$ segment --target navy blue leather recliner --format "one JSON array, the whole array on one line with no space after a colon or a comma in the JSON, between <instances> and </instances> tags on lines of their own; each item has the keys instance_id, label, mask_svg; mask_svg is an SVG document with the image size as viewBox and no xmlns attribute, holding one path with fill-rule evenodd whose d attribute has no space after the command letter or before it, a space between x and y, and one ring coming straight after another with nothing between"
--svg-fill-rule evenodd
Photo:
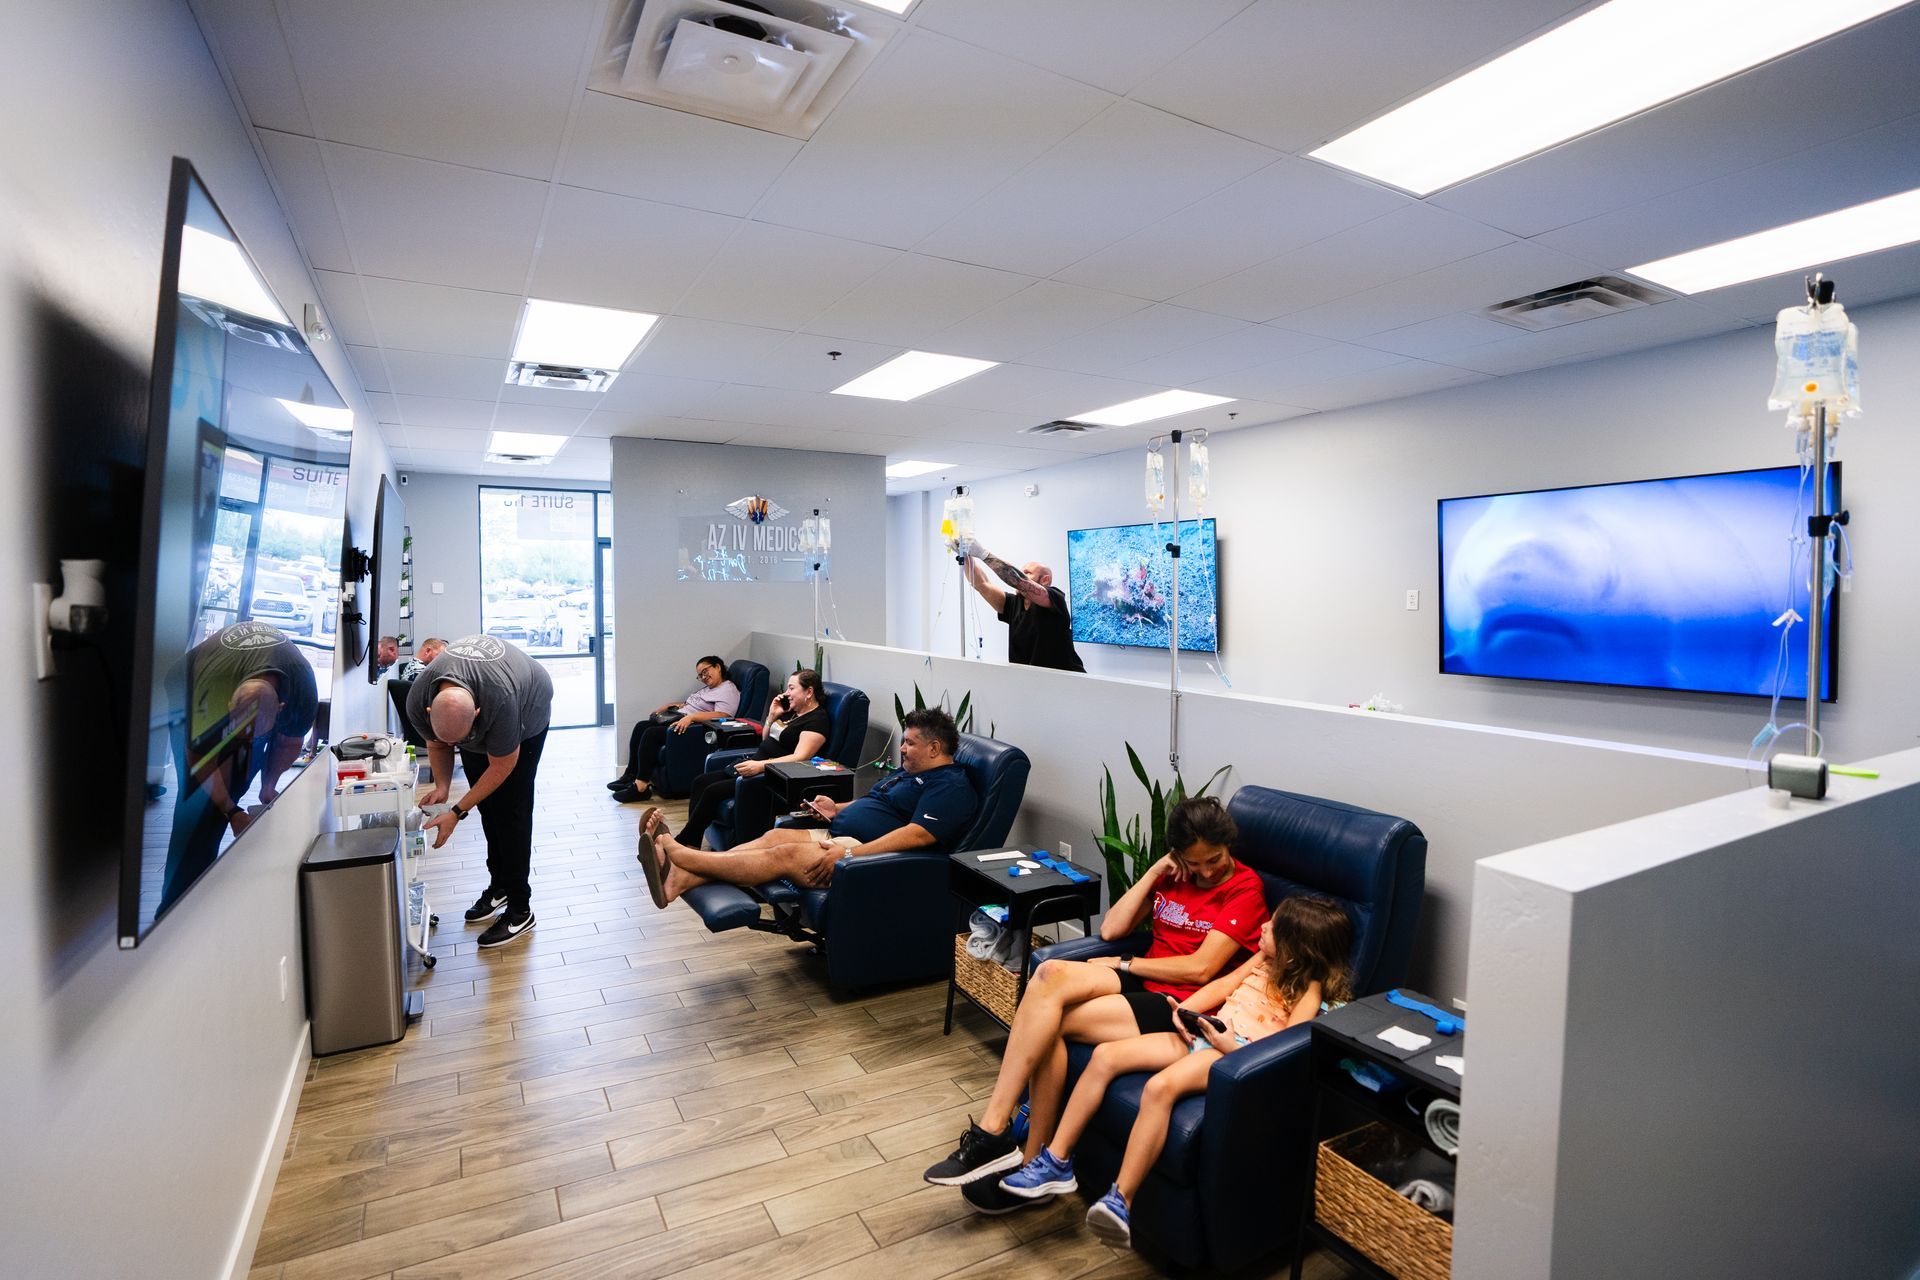
<instances>
[{"instance_id":1,"label":"navy blue leather recliner","mask_svg":"<svg viewBox=\"0 0 1920 1280\"><path fill-rule=\"evenodd\" d=\"M1167 1144L1130 1211L1135 1244L1179 1267L1218 1272L1239 1269L1288 1245L1293 1234L1311 1124L1308 1025L1275 1034L1225 1056L1211 1070L1207 1094L1182 1100L1173 1112ZM1427 840L1413 822L1345 804L1261 787L1240 787L1227 806L1240 831L1234 854L1261 875L1271 905L1294 893L1316 893L1344 904L1357 928L1352 980L1357 997L1403 982L1423 899ZM1115 1080L1074 1156L1082 1187L1092 1196L1102 1193L1116 1175L1147 1076L1135 1073ZM1032 962L1145 952L1148 936L1143 932L1117 943L1081 938L1036 951ZM1069 1045L1069 1086L1092 1054L1087 1045Z\"/></svg>"},{"instance_id":2,"label":"navy blue leather recliner","mask_svg":"<svg viewBox=\"0 0 1920 1280\"><path fill-rule=\"evenodd\" d=\"M870 702L864 691L846 685L822 681L821 702L829 717L829 728L820 755L851 769L859 769L869 720ZM738 842L733 826L734 802L730 799L722 807L716 819L701 836L707 847L718 850L726 849ZM752 755L754 747L710 752L701 766L703 771L713 771L730 766Z\"/></svg>"},{"instance_id":3,"label":"navy blue leather recliner","mask_svg":"<svg viewBox=\"0 0 1920 1280\"><path fill-rule=\"evenodd\" d=\"M744 927L781 933L798 941L812 942L826 954L828 983L837 990L914 981L947 974L950 964L955 926L946 852L912 851L843 858L827 889L802 889L783 879L750 890L714 883L691 890L684 896L713 932ZM973 822L953 851L1003 847L1022 800L1031 762L1021 749L993 739L962 734L956 760L967 773L980 802ZM771 918L764 918L763 905L771 908Z\"/></svg>"},{"instance_id":4,"label":"navy blue leather recliner","mask_svg":"<svg viewBox=\"0 0 1920 1280\"><path fill-rule=\"evenodd\" d=\"M714 748L709 740L718 732L709 726L702 726L681 734L669 733L662 747L652 785L656 794L671 798L683 798L689 794L694 780L706 766L705 761ZM768 668L759 663L741 659L728 665L727 676L741 693L736 717L755 722L764 722L771 694Z\"/></svg>"}]
</instances>

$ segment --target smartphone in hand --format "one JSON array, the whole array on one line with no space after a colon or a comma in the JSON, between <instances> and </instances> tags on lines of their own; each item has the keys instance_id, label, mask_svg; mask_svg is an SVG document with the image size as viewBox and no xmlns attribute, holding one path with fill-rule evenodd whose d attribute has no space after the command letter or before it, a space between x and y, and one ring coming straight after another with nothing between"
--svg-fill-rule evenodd
<instances>
[{"instance_id":1,"label":"smartphone in hand","mask_svg":"<svg viewBox=\"0 0 1920 1280\"><path fill-rule=\"evenodd\" d=\"M1206 1038L1201 1024L1210 1024L1216 1032L1224 1034L1227 1030L1226 1025L1221 1019L1208 1015L1199 1014L1189 1009L1177 1008L1175 1013L1192 1034L1204 1041Z\"/></svg>"}]
</instances>

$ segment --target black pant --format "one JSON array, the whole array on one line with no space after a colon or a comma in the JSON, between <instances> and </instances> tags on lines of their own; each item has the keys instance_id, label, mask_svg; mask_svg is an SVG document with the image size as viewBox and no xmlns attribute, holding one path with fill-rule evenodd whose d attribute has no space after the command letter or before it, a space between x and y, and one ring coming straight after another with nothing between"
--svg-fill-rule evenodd
<instances>
[{"instance_id":1,"label":"black pant","mask_svg":"<svg viewBox=\"0 0 1920 1280\"><path fill-rule=\"evenodd\" d=\"M637 723L631 733L627 763L623 777L643 785L650 783L653 771L657 765L670 727L647 719Z\"/></svg>"},{"instance_id":2,"label":"black pant","mask_svg":"<svg viewBox=\"0 0 1920 1280\"><path fill-rule=\"evenodd\" d=\"M773 825L772 797L764 777L740 777L729 767L703 773L695 779L690 792L688 821L676 837L680 843L696 847L708 826L713 824L726 800L735 799L733 820L734 844L744 843L762 834Z\"/></svg>"},{"instance_id":3,"label":"black pant","mask_svg":"<svg viewBox=\"0 0 1920 1280\"><path fill-rule=\"evenodd\" d=\"M520 743L518 760L505 782L477 805L487 841L487 864L494 893L508 897L511 910L526 907L530 901L530 872L535 791L535 777L547 734L544 730ZM488 755L478 752L460 751L463 766L470 786L476 784L488 766Z\"/></svg>"}]
</instances>

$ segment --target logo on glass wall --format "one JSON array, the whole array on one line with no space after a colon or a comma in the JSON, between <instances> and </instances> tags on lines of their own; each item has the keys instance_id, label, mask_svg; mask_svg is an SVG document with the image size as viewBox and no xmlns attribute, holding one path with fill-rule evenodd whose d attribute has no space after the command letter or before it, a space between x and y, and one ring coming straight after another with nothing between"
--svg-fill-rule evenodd
<instances>
[{"instance_id":1,"label":"logo on glass wall","mask_svg":"<svg viewBox=\"0 0 1920 1280\"><path fill-rule=\"evenodd\" d=\"M770 520L779 521L789 514L788 510L763 496L751 495L726 504L725 509L739 519L758 525Z\"/></svg>"}]
</instances>

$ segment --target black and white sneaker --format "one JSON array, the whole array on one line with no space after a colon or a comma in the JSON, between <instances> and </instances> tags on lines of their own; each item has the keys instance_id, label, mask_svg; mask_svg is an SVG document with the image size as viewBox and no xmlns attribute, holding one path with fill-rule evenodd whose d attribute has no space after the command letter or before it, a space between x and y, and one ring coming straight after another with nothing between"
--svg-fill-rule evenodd
<instances>
[{"instance_id":1,"label":"black and white sneaker","mask_svg":"<svg viewBox=\"0 0 1920 1280\"><path fill-rule=\"evenodd\" d=\"M481 894L472 907L467 910L464 917L468 923L477 923L491 918L500 912L508 903L508 897L489 887Z\"/></svg>"},{"instance_id":2,"label":"black and white sneaker","mask_svg":"<svg viewBox=\"0 0 1920 1280\"><path fill-rule=\"evenodd\" d=\"M963 1200L977 1213L996 1216L1034 1205L1052 1196L1046 1195L1036 1198L1018 1196L1006 1190L998 1178L982 1177L962 1187Z\"/></svg>"},{"instance_id":3,"label":"black and white sneaker","mask_svg":"<svg viewBox=\"0 0 1920 1280\"><path fill-rule=\"evenodd\" d=\"M477 944L480 948L490 948L502 946L514 941L535 928L536 920L529 907L522 906L517 908L510 907L479 938Z\"/></svg>"},{"instance_id":4,"label":"black and white sneaker","mask_svg":"<svg viewBox=\"0 0 1920 1280\"><path fill-rule=\"evenodd\" d=\"M945 1159L926 1170L924 1180L934 1185L963 1186L990 1175L1017 1168L1022 1164L1020 1147L1010 1132L991 1133L970 1122L967 1130L961 1135L957 1149Z\"/></svg>"}]
</instances>

